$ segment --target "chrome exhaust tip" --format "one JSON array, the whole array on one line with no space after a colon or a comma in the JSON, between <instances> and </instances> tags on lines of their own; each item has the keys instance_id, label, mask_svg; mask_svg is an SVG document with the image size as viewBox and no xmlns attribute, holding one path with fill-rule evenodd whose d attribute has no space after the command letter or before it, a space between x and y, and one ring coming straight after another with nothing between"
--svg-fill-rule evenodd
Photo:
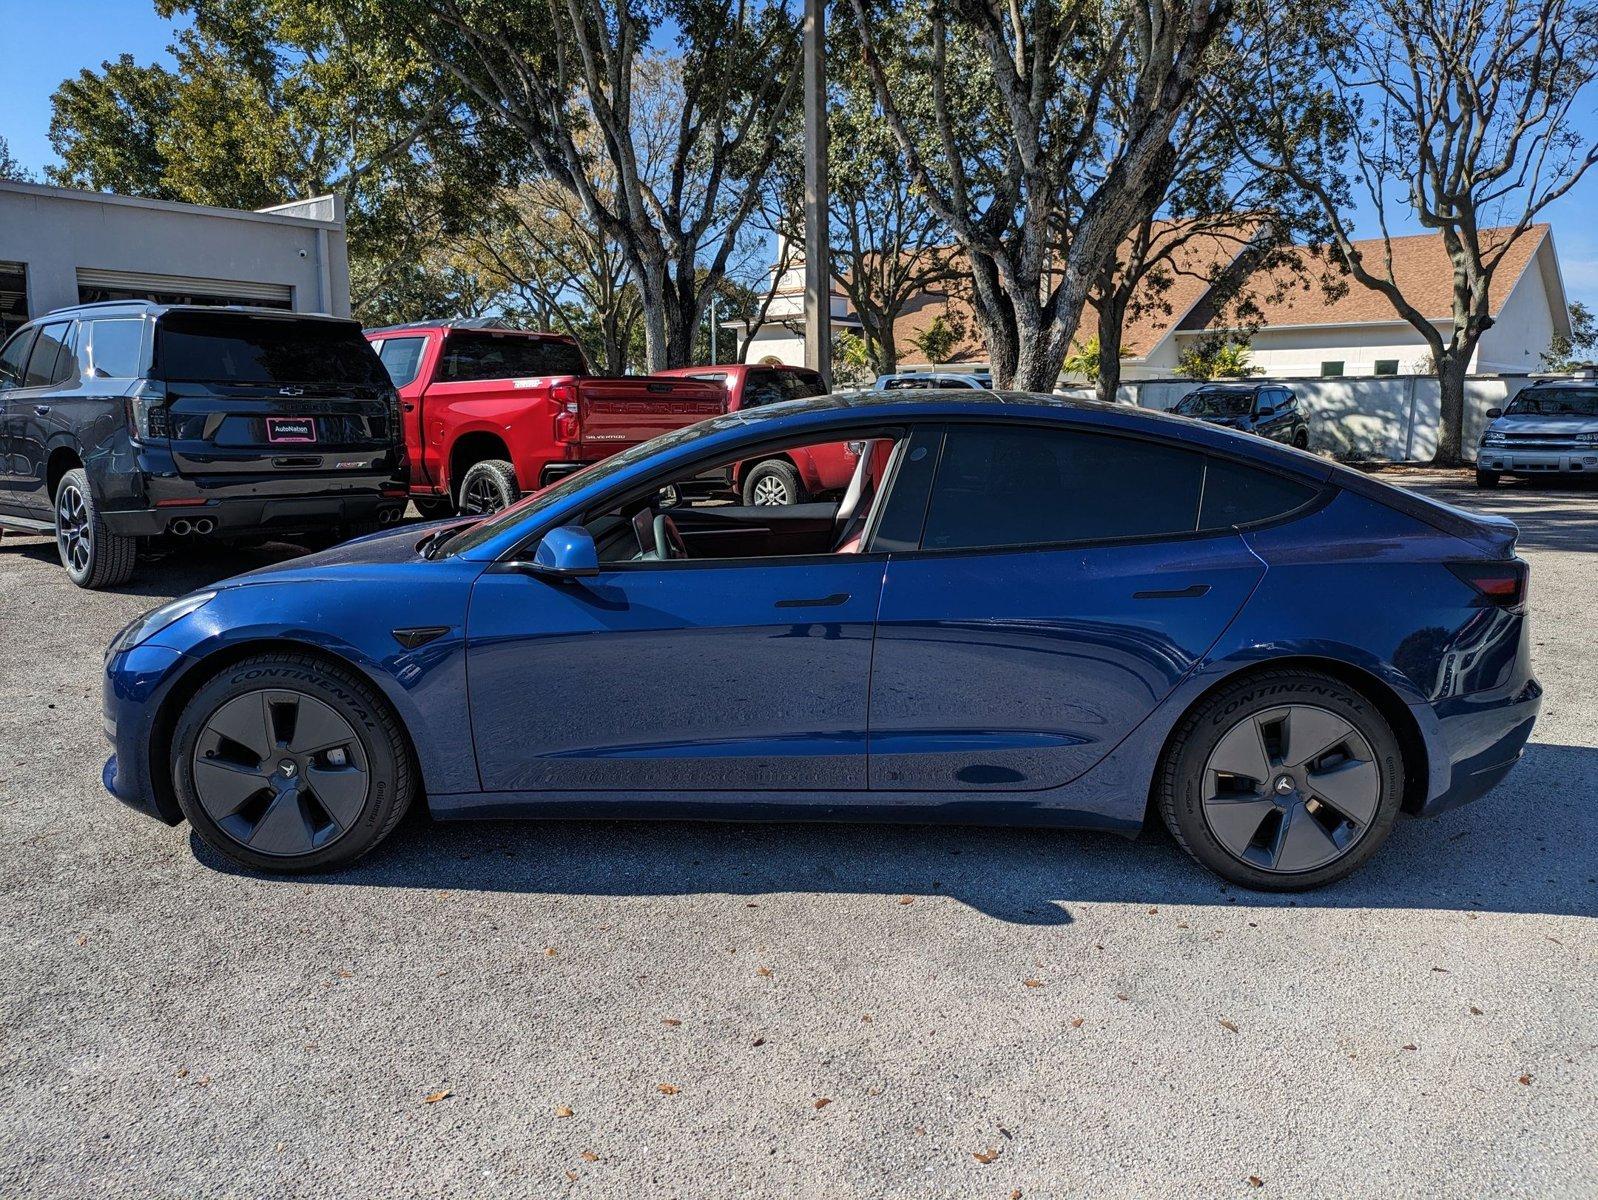
<instances>
[{"instance_id":1,"label":"chrome exhaust tip","mask_svg":"<svg viewBox=\"0 0 1598 1200\"><path fill-rule=\"evenodd\" d=\"M180 518L173 521L169 527L169 532L177 536L186 536L190 534L193 528L191 522L185 518Z\"/></svg>"},{"instance_id":2,"label":"chrome exhaust tip","mask_svg":"<svg viewBox=\"0 0 1598 1200\"><path fill-rule=\"evenodd\" d=\"M200 518L193 523L193 531L197 534L204 535L212 533L215 528L215 523L213 519L209 518Z\"/></svg>"}]
</instances>

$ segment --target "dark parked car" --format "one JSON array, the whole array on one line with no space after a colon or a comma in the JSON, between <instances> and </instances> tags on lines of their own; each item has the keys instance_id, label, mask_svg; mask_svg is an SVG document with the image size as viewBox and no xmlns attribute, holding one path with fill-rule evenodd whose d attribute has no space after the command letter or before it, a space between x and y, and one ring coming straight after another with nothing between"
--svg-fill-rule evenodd
<instances>
[{"instance_id":1,"label":"dark parked car","mask_svg":"<svg viewBox=\"0 0 1598 1200\"><path fill-rule=\"evenodd\" d=\"M132 576L141 539L163 536L202 538L314 532L335 539L399 520L405 504L407 472L397 396L381 363L354 321L266 310L109 302L62 309L24 325L0 350L0 414L4 469L0 477L0 527L55 535L63 564L76 584L91 588L117 585Z\"/></svg>"},{"instance_id":2,"label":"dark parked car","mask_svg":"<svg viewBox=\"0 0 1598 1200\"><path fill-rule=\"evenodd\" d=\"M1479 488L1496 488L1505 474L1522 476L1549 475L1570 479L1580 476L1598 476L1598 382L1588 379L1541 380L1520 391L1505 408L1488 408L1489 424L1483 432L1478 449L1476 479Z\"/></svg>"},{"instance_id":3,"label":"dark parked car","mask_svg":"<svg viewBox=\"0 0 1598 1200\"><path fill-rule=\"evenodd\" d=\"M1303 449L1309 445L1309 425L1292 390L1277 384L1210 384L1199 388L1183 397L1171 410L1177 414L1252 433Z\"/></svg>"},{"instance_id":4,"label":"dark parked car","mask_svg":"<svg viewBox=\"0 0 1598 1200\"><path fill-rule=\"evenodd\" d=\"M1301 890L1341 877L1372 855L1400 814L1432 814L1481 796L1516 763L1541 704L1528 653L1527 565L1515 557L1512 522L1467 514L1269 442L1144 411L1014 393L901 391L792 401L728 414L624 451L490 516L386 532L178 599L119 633L105 658L106 786L252 869L305 870L344 864L378 844L419 796L436 818L571 817L906 820L1086 827L1132 834L1155 812L1199 862L1246 887ZM833 504L661 507L661 493L704 472L786 445L863 441L852 484Z\"/></svg>"}]
</instances>

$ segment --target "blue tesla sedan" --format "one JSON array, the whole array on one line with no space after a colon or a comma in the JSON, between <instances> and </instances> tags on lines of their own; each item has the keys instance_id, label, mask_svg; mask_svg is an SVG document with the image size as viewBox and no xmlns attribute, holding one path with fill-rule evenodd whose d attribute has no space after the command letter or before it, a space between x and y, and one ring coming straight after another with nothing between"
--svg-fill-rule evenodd
<instances>
[{"instance_id":1,"label":"blue tesla sedan","mask_svg":"<svg viewBox=\"0 0 1598 1200\"><path fill-rule=\"evenodd\" d=\"M115 795L173 824L185 819L218 852L255 870L335 868L376 847L415 802L439 819L554 817L903 820L1083 827L1133 834L1153 818L1213 872L1253 889L1304 890L1344 876L1375 852L1400 814L1432 814L1481 796L1517 762L1540 706L1528 655L1527 574L1511 523L1427 501L1311 455L1234 432L1135 409L1012 393L899 391L797 401L732 413L615 455L488 517L402 528L230 580L155 609L119 634L105 656L106 784ZM741 507L689 486L802 448L840 445L857 463L847 491L827 503Z\"/></svg>"}]
</instances>

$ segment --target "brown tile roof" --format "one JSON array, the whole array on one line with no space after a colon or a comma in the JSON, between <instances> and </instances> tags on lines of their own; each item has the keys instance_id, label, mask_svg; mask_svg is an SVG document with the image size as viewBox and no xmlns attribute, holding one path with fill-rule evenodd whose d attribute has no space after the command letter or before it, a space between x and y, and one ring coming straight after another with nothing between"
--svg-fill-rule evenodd
<instances>
[{"instance_id":1,"label":"brown tile roof","mask_svg":"<svg viewBox=\"0 0 1598 1200\"><path fill-rule=\"evenodd\" d=\"M1329 299L1318 282L1294 281L1290 269L1261 273L1245 285L1261 309L1264 327L1390 322L1402 320L1385 296L1327 268L1328 257L1315 262L1313 252L1306 248L1298 252L1307 277L1312 281L1325 272L1347 283L1341 296ZM1440 234L1432 233L1391 238L1392 276L1405 297L1429 318L1446 322L1452 318L1453 269ZM1489 296L1492 314L1496 315L1550 232L1547 224L1533 226L1510 247L1493 277ZM1382 238L1359 240L1355 245L1369 269L1381 276L1386 270ZM1214 315L1203 305L1181 324L1182 329L1202 329L1210 323ZM1484 245L1509 234L1507 228L1483 230Z\"/></svg>"}]
</instances>

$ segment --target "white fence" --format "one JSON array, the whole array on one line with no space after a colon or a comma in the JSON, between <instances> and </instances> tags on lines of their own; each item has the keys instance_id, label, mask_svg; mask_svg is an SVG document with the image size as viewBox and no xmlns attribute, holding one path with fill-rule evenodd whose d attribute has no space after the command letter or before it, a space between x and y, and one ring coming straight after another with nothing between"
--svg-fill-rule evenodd
<instances>
[{"instance_id":1,"label":"white fence","mask_svg":"<svg viewBox=\"0 0 1598 1200\"><path fill-rule=\"evenodd\" d=\"M1310 449L1329 452L1340 458L1397 462L1430 460L1436 448L1439 413L1439 386L1435 377L1427 375L1270 379L1253 376L1247 383L1278 383L1293 390L1310 423ZM1502 406L1533 378L1526 375L1474 376L1467 381L1464 435L1464 457L1473 461L1488 407ZM1165 411L1203 382L1189 379L1138 380L1122 384L1118 398L1145 407Z\"/></svg>"}]
</instances>

